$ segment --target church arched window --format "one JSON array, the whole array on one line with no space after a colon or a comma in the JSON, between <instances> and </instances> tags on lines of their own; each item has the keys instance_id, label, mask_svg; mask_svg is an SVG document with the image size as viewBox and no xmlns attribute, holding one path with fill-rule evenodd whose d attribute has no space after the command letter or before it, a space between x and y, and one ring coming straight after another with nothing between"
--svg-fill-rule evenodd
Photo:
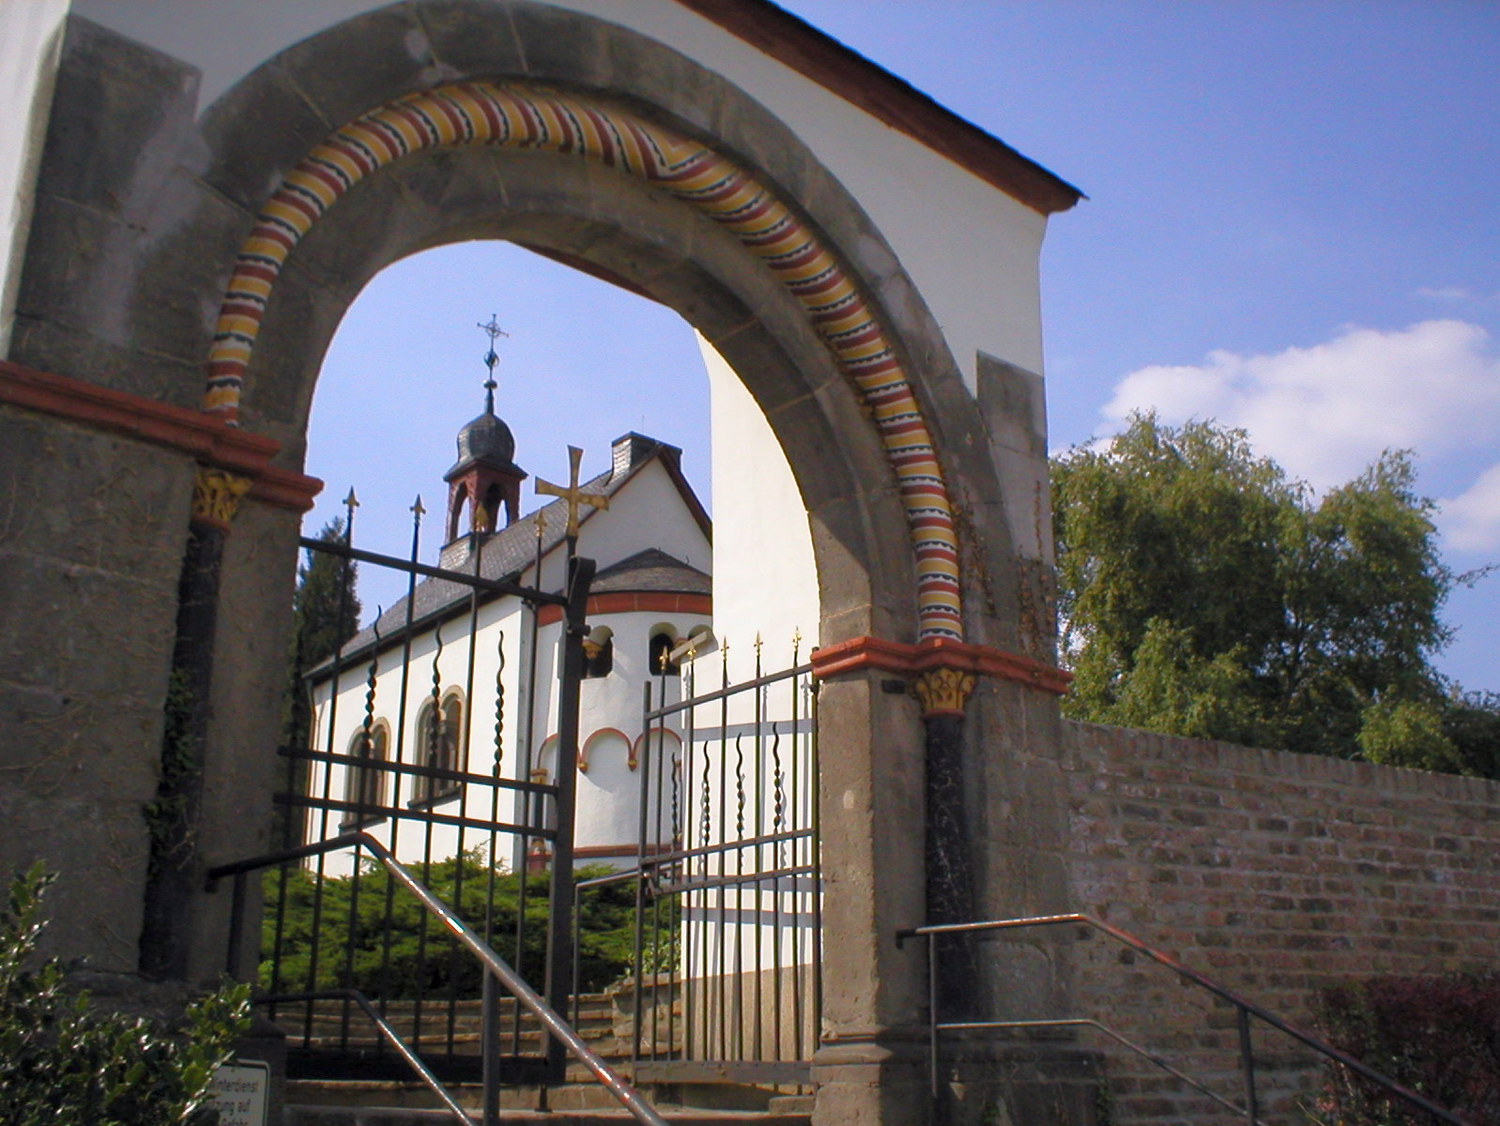
<instances>
[{"instance_id":1,"label":"church arched window","mask_svg":"<svg viewBox=\"0 0 1500 1126\"><path fill-rule=\"evenodd\" d=\"M345 781L345 801L356 808L345 811L341 826L346 829L367 825L382 819L385 802L385 771L382 765L387 761L389 745L389 727L385 720L377 720L368 731L362 728L356 732L349 745L347 754L359 762L348 766Z\"/></svg>"},{"instance_id":2,"label":"church arched window","mask_svg":"<svg viewBox=\"0 0 1500 1126\"><path fill-rule=\"evenodd\" d=\"M612 672L614 647L612 631L608 626L601 626L594 629L583 642L584 660L583 679L604 678Z\"/></svg>"},{"instance_id":3,"label":"church arched window","mask_svg":"<svg viewBox=\"0 0 1500 1126\"><path fill-rule=\"evenodd\" d=\"M650 638L648 654L648 666L652 676L662 676L675 677L679 675L678 663L671 655L677 641L675 633L659 628Z\"/></svg>"},{"instance_id":4,"label":"church arched window","mask_svg":"<svg viewBox=\"0 0 1500 1126\"><path fill-rule=\"evenodd\" d=\"M419 763L430 770L457 771L460 767L461 735L463 728L463 702L460 694L455 690L443 698L439 708L429 699L419 712L417 727L417 750ZM461 785L453 779L423 774L416 777L414 803L431 802L454 796Z\"/></svg>"}]
</instances>

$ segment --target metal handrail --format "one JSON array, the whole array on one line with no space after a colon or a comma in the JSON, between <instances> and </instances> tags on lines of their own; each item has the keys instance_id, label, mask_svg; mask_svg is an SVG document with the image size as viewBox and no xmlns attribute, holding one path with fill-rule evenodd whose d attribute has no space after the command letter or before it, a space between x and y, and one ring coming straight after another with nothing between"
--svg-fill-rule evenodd
<instances>
[{"instance_id":1,"label":"metal handrail","mask_svg":"<svg viewBox=\"0 0 1500 1126\"><path fill-rule=\"evenodd\" d=\"M932 1083L936 1084L936 1048L938 1031L962 1026L939 1024L936 1009L934 936L1045 926L1080 925L1091 927L1159 963L1181 977L1230 1003L1237 1009L1242 1066L1245 1072L1246 1106L1235 1108L1251 1126L1259 1124L1248 1018L1252 1016L1371 1081L1450 1126L1473 1125L1348 1054L1291 1025L1261 1007L1176 961L1133 935L1084 913L1065 914L950 924L930 924L896 932L898 947L908 938L928 938L928 965L931 1006L930 1016Z\"/></svg>"},{"instance_id":2,"label":"metal handrail","mask_svg":"<svg viewBox=\"0 0 1500 1126\"><path fill-rule=\"evenodd\" d=\"M357 989L334 990L268 995L256 998L256 1004L274 1004L330 1000L351 1001L360 1007L385 1039L456 1118L466 1126L472 1126L472 1119L454 1099L439 1079L393 1027L380 1014L368 997Z\"/></svg>"},{"instance_id":3,"label":"metal handrail","mask_svg":"<svg viewBox=\"0 0 1500 1126\"><path fill-rule=\"evenodd\" d=\"M355 831L321 842L210 869L208 876L210 883L227 876L236 876L235 899L237 907L243 903L243 881L246 873L290 859L357 845L366 848L441 924L479 959L489 973L499 980L541 1023L546 1032L566 1047L637 1121L652 1126L666 1126L666 1122L642 1096L599 1056L555 1010L444 903L406 870L384 844L367 832ZM238 911L231 938L232 947L237 940Z\"/></svg>"}]
</instances>

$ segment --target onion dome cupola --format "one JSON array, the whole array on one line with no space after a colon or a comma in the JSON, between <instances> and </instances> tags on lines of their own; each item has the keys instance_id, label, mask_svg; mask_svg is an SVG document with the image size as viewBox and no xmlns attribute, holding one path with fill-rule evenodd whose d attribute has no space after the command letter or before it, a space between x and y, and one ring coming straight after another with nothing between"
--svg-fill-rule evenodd
<instances>
[{"instance_id":1,"label":"onion dome cupola","mask_svg":"<svg viewBox=\"0 0 1500 1126\"><path fill-rule=\"evenodd\" d=\"M514 522L519 516L520 487L528 474L514 463L515 439L508 425L494 413L494 394L497 384L494 378L494 367L499 362L494 347L495 338L504 334L492 316L490 324L478 326L490 335L491 345L484 358L489 373L485 385L485 410L462 427L456 436L457 460L443 477L450 486L446 542L452 542L467 533L490 534ZM468 526L462 526L465 510L468 515Z\"/></svg>"}]
</instances>

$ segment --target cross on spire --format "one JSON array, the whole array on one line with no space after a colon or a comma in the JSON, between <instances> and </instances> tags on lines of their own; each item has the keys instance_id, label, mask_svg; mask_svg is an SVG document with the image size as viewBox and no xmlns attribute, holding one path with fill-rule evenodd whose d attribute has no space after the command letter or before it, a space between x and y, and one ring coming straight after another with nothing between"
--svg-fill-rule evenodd
<instances>
[{"instance_id":1,"label":"cross on spire","mask_svg":"<svg viewBox=\"0 0 1500 1126\"><path fill-rule=\"evenodd\" d=\"M579 471L583 450L570 445L568 449L570 465L570 476L569 485L565 487L559 486L540 478L536 479L536 494L559 497L567 503L568 518L566 534L571 539L576 539L578 532L578 512L580 504L585 504L596 509L605 510L609 508L609 499L606 495L583 491L579 486Z\"/></svg>"},{"instance_id":2,"label":"cross on spire","mask_svg":"<svg viewBox=\"0 0 1500 1126\"><path fill-rule=\"evenodd\" d=\"M494 348L498 338L503 336L508 338L509 334L499 327L496 315L492 313L489 323L480 323L476 325L488 336L490 343L483 360L488 370L488 377L484 385L486 392L486 413L494 413L494 391L497 386L494 376L494 370L500 359Z\"/></svg>"}]
</instances>

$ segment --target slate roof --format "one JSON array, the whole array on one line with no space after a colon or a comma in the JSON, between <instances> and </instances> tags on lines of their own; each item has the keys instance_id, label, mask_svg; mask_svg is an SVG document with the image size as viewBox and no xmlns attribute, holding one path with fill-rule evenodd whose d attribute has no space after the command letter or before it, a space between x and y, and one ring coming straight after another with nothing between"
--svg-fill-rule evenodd
<instances>
[{"instance_id":1,"label":"slate roof","mask_svg":"<svg viewBox=\"0 0 1500 1126\"><path fill-rule=\"evenodd\" d=\"M599 571L590 589L592 594L623 591L704 594L712 594L712 580L710 575L656 548L648 548Z\"/></svg>"},{"instance_id":2,"label":"slate roof","mask_svg":"<svg viewBox=\"0 0 1500 1126\"><path fill-rule=\"evenodd\" d=\"M564 541L566 532L567 510L563 500L556 500L518 520L484 541L479 548L479 576L487 579L518 581L523 571L535 561L537 548L536 526L539 514L542 524L541 549L545 555ZM428 578L418 582L413 595L411 616L414 627L419 627L459 603L466 603L471 587L448 579ZM344 645L343 654L346 659L374 643L378 635L384 641L404 629L407 619L407 598L403 597L381 614L372 627L365 627ZM629 477L611 482L611 474L607 472L580 484L584 491L613 494ZM474 570L473 556L468 556L459 565L446 568L472 574Z\"/></svg>"},{"instance_id":3,"label":"slate roof","mask_svg":"<svg viewBox=\"0 0 1500 1126\"><path fill-rule=\"evenodd\" d=\"M517 581L537 559L537 518L542 524L541 545L544 556L563 543L566 536L567 506L560 498L532 512L484 540L479 549L479 576L487 579ZM711 593L711 577L653 547L601 569L591 588L593 592L650 590L683 593ZM580 484L581 490L612 496L651 461L660 461L676 484L692 514L703 523L707 518L677 464L678 449L668 444L649 439L651 453L632 464L628 472L606 471ZM419 581L414 592L411 622L418 632L465 609L471 587L448 579L430 578ZM340 651L345 663L363 655L373 647L391 644L407 623L407 599L403 597L382 613L373 625L360 630ZM305 674L315 680L332 668L331 657ZM444 568L473 574L473 556L467 555L458 565ZM585 524L598 510L584 507L579 522ZM493 596L481 592L484 602Z\"/></svg>"}]
</instances>

